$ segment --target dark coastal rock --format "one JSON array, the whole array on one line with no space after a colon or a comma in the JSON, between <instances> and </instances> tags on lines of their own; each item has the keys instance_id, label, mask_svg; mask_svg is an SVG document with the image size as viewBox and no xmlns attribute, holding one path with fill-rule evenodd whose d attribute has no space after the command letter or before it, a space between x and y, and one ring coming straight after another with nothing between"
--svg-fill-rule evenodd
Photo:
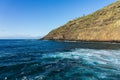
<instances>
[{"instance_id":1,"label":"dark coastal rock","mask_svg":"<svg viewBox=\"0 0 120 80\"><path fill-rule=\"evenodd\" d=\"M54 30L53 30L50 32L44 37L41 39L50 40L70 40L91 41L113 41L120 42L120 1L118 1L116 2L111 4L105 7L104 8L97 11L92 14L90 14L86 16L81 17L68 22L68 23Z\"/></svg>"}]
</instances>

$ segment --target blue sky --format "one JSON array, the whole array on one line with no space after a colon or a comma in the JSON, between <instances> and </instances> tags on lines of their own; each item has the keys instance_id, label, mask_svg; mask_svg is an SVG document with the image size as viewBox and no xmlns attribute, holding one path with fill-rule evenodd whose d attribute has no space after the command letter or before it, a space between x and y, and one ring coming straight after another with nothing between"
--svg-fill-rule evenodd
<instances>
[{"instance_id":1,"label":"blue sky","mask_svg":"<svg viewBox=\"0 0 120 80\"><path fill-rule=\"evenodd\" d=\"M38 38L45 35L50 31L53 29L57 28L57 27L61 26L70 20L77 18L81 16L89 14L111 3L117 1L115 0L0 0L0 39L5 38Z\"/></svg>"}]
</instances>

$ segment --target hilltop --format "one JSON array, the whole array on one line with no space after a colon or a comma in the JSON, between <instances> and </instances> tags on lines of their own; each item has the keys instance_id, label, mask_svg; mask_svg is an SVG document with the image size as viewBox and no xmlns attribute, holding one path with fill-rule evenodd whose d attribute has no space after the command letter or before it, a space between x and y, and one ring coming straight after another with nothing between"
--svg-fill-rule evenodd
<instances>
[{"instance_id":1,"label":"hilltop","mask_svg":"<svg viewBox=\"0 0 120 80\"><path fill-rule=\"evenodd\" d=\"M91 41L120 41L120 1L118 1L116 2L111 4L93 13L86 16L81 17L73 20L71 21L70 21L64 25L54 30L53 30L50 32L44 37L41 39L52 40L70 40Z\"/></svg>"}]
</instances>

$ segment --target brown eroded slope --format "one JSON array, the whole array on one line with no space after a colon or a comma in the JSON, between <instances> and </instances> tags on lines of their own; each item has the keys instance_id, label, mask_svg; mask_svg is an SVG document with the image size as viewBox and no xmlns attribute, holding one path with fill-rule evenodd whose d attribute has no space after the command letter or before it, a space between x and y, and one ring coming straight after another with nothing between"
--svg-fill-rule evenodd
<instances>
[{"instance_id":1,"label":"brown eroded slope","mask_svg":"<svg viewBox=\"0 0 120 80\"><path fill-rule=\"evenodd\" d=\"M102 9L97 11L92 14L70 21L66 24L50 32L44 37L41 39L54 40L78 40L82 41L80 40L87 41L120 41L120 1L118 1L114 3L109 5L110 6L105 7Z\"/></svg>"}]
</instances>

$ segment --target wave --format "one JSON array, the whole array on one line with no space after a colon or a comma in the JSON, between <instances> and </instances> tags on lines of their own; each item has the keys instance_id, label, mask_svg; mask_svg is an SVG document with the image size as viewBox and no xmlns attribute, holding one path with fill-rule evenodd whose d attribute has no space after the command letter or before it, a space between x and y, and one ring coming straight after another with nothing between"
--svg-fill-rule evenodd
<instances>
[{"instance_id":1,"label":"wave","mask_svg":"<svg viewBox=\"0 0 120 80\"><path fill-rule=\"evenodd\" d=\"M3 46L0 47L2 47L0 53L0 80L46 80L67 80L65 79L72 80L119 80L120 78L120 52L119 45L112 46L107 45L107 46L100 43L98 44L94 44L90 43L90 45L81 43L82 44L75 43L57 42L49 41L49 43L45 41L39 42L40 41L34 42L35 41L26 43L18 44L20 43L15 43L15 45L10 45L14 47L9 47L7 48ZM96 45L99 45L97 49L96 46ZM102 48L101 49L101 45L103 45ZM106 48L103 47L104 45ZM93 47L92 49L90 48ZM87 49L86 47L87 45ZM114 48L115 46L115 50Z\"/></svg>"},{"instance_id":2,"label":"wave","mask_svg":"<svg viewBox=\"0 0 120 80\"><path fill-rule=\"evenodd\" d=\"M81 58L90 62L92 61L93 63L95 61L102 64L103 63L107 63L105 64L109 63L113 64L120 65L120 50L102 50L88 49L75 49L73 50L69 51L71 52L59 52L47 54L43 54L43 57L41 58L62 58L77 59L81 59Z\"/></svg>"}]
</instances>

